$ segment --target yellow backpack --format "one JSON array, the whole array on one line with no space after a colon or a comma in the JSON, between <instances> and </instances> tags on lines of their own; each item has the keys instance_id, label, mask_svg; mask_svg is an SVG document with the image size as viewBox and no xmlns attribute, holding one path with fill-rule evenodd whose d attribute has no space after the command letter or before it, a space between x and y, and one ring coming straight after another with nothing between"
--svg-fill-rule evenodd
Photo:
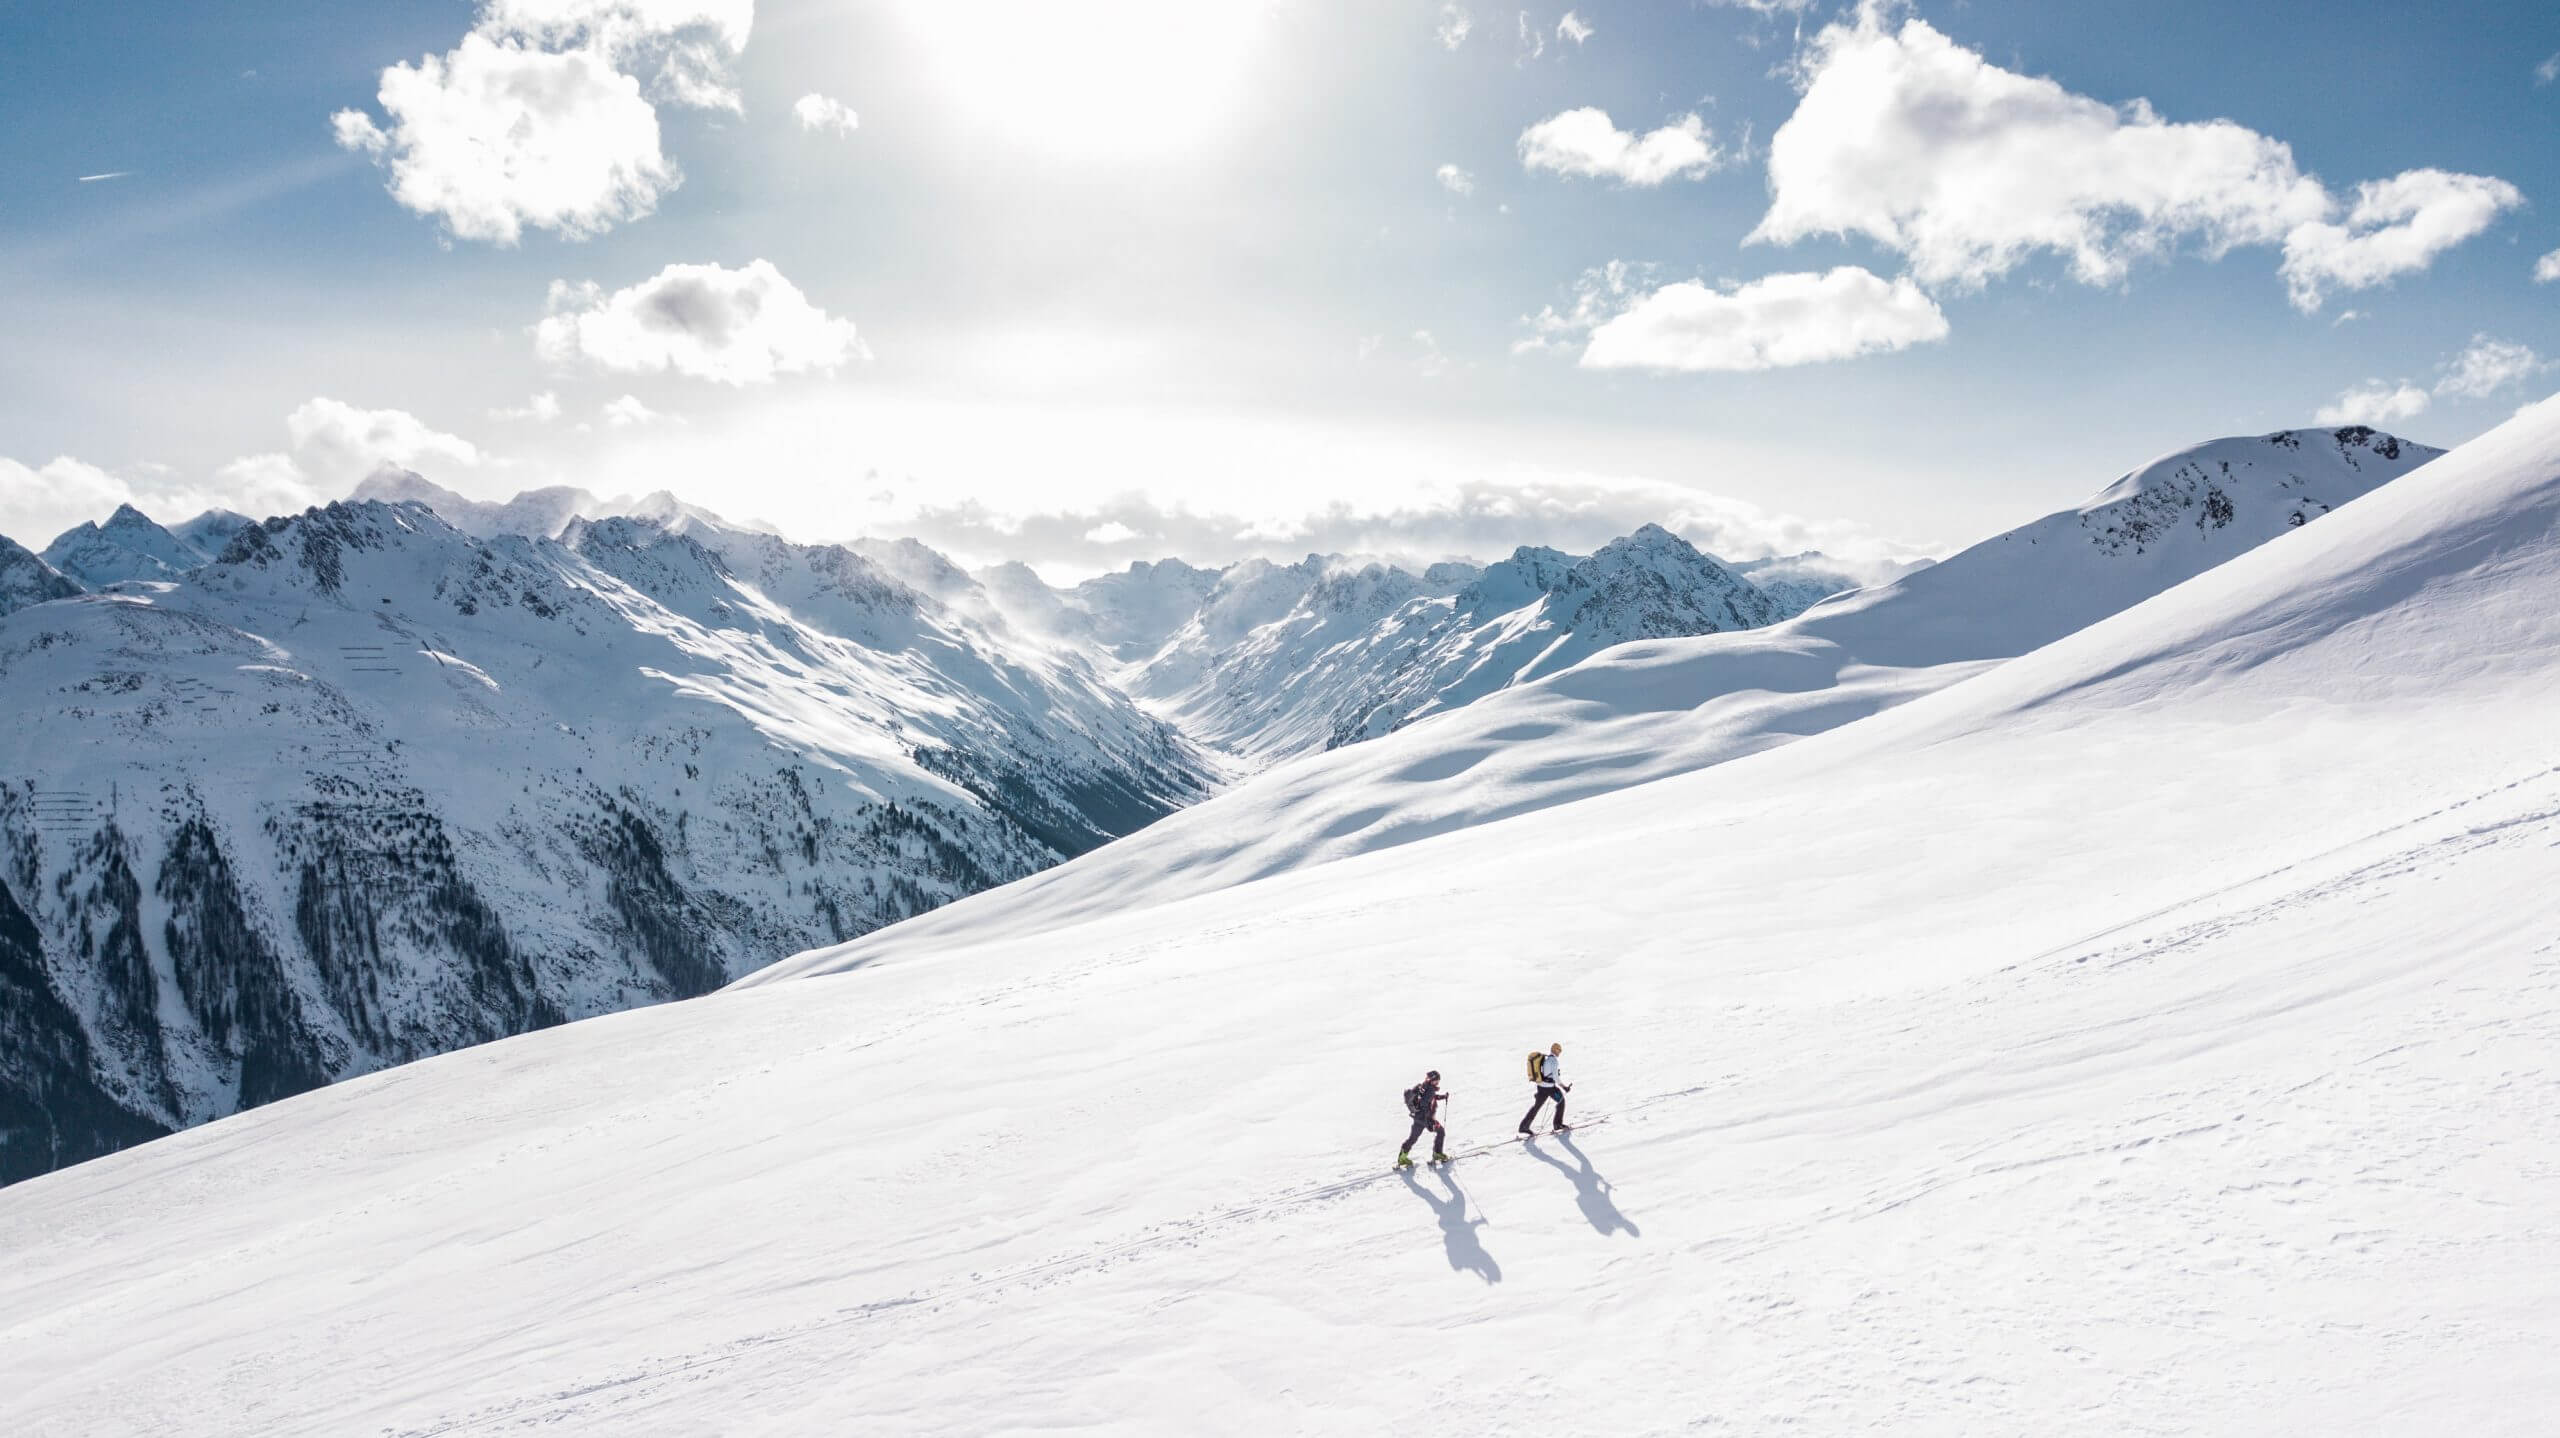
<instances>
[{"instance_id":1,"label":"yellow backpack","mask_svg":"<svg viewBox=\"0 0 2560 1438\"><path fill-rule=\"evenodd\" d=\"M1544 1081L1543 1066L1544 1053L1533 1049L1527 1056L1527 1076L1532 1083L1540 1083Z\"/></svg>"}]
</instances>

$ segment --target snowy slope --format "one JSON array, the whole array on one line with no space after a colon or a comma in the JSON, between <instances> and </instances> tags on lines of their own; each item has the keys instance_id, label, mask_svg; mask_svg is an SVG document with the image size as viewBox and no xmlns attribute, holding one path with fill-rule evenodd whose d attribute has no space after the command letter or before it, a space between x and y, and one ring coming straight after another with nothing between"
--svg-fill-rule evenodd
<instances>
[{"instance_id":1,"label":"snowy slope","mask_svg":"<svg viewBox=\"0 0 2560 1438\"><path fill-rule=\"evenodd\" d=\"M61 574L39 556L5 537L0 535L0 617L30 605L70 597L82 592L80 585Z\"/></svg>"},{"instance_id":2,"label":"snowy slope","mask_svg":"<svg viewBox=\"0 0 2560 1438\"><path fill-rule=\"evenodd\" d=\"M1778 626L1690 639L1622 644L1561 673L1504 691L1375 742L1291 761L1123 843L894 931L841 957L802 956L775 972L861 961L880 950L941 945L959 935L1026 934L1134 905L1194 895L1710 766L1865 717L1969 677L2169 588L2416 468L2441 452L2359 427L2217 440L2156 460L2109 484L2085 506L2047 516L1879 587L1842 595Z\"/></svg>"},{"instance_id":3,"label":"snowy slope","mask_svg":"<svg viewBox=\"0 0 2560 1438\"><path fill-rule=\"evenodd\" d=\"M178 582L124 582L105 595L29 607L0 620L0 929L23 930L35 955L0 960L0 1020L29 1037L0 1063L0 1180L126 1143L133 1127L178 1128L340 1077L558 1021L706 991L793 949L839 940L1084 851L1204 795L1211 772L1193 750L1074 657L1013 648L839 548L797 546L696 521L572 520L558 541L465 536L417 504L353 503L264 523Z\"/></svg>"},{"instance_id":4,"label":"snowy slope","mask_svg":"<svg viewBox=\"0 0 2560 1438\"><path fill-rule=\"evenodd\" d=\"M1386 852L1050 933L610 1017L408 1066L0 1192L0 1423L17 1432L393 1432L1248 1431L2540 1432L2560 1398L2559 1230L2540 1217L2560 1158L2560 887L2548 882L2560 819L2547 699L2560 685L2560 407L2551 407L2323 520L1983 677L1778 751ZM1386 1173L1402 1084L1440 1067L1469 1153L1517 1116L1521 1052L1561 1039L1583 1131L1405 1177Z\"/></svg>"}]
</instances>

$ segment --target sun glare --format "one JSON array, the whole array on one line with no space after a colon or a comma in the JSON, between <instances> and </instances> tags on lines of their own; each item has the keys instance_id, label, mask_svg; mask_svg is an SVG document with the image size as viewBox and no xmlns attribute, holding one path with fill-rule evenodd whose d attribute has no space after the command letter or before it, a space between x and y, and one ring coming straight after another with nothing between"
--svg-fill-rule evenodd
<instances>
[{"instance_id":1,"label":"sun glare","mask_svg":"<svg viewBox=\"0 0 2560 1438\"><path fill-rule=\"evenodd\" d=\"M971 123L997 131L1009 140L1066 157L1121 158L1162 155L1210 140L1236 112L1270 0L1103 0L1085 5L1052 0L908 0L903 9L940 83Z\"/></svg>"}]
</instances>

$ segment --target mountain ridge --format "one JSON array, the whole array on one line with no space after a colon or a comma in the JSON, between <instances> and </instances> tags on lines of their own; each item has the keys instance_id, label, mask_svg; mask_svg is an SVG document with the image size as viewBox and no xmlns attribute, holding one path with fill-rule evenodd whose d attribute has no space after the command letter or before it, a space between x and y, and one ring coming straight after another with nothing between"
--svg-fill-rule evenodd
<instances>
[{"instance_id":1,"label":"mountain ridge","mask_svg":"<svg viewBox=\"0 0 2560 1438\"><path fill-rule=\"evenodd\" d=\"M219 1116L309 1085L578 1017L710 990L795 941L853 933L1054 862L1205 795L1216 769L1070 656L1018 654L847 552L621 518L575 522L560 539L468 536L416 503L344 502L242 528L216 559L175 579L34 605L0 620L0 676L16 722L0 741L0 853L39 954L0 986L0 1022L84 1073L0 1073L0 1109L23 1116L64 1084L88 1083L112 1103L72 1105L86 1129L0 1134L0 1172L18 1179L51 1162ZM744 577L705 538L762 561Z\"/></svg>"}]
</instances>

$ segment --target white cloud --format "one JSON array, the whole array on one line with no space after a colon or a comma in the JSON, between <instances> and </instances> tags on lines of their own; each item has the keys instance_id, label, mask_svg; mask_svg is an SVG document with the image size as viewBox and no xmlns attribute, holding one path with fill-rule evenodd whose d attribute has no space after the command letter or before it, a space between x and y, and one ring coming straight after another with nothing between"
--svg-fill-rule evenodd
<instances>
[{"instance_id":1,"label":"white cloud","mask_svg":"<svg viewBox=\"0 0 2560 1438\"><path fill-rule=\"evenodd\" d=\"M2534 267L2533 278L2536 283L2560 282L2560 249L2555 249L2539 258Z\"/></svg>"},{"instance_id":2,"label":"white cloud","mask_svg":"<svg viewBox=\"0 0 2560 1438\"><path fill-rule=\"evenodd\" d=\"M2368 285L2424 265L2518 200L2503 180L2422 170L2366 185L2338 224L2339 203L2319 181L2299 171L2289 146L2229 121L2168 123L2140 100L2118 107L2072 93L2053 81L2002 70L1916 18L1891 29L1871 7L1853 22L1829 25L1809 44L1802 66L1804 96L1770 143L1771 206L1750 239L1783 244L1821 235L1862 234L1905 256L1922 285L1978 287L2041 252L2061 255L2085 284L2119 283L2134 263L2191 245L2212 256L2240 246L2285 246L2284 274L2297 302L2313 308L2325 287Z\"/></svg>"},{"instance_id":3,"label":"white cloud","mask_svg":"<svg viewBox=\"0 0 2560 1438\"><path fill-rule=\"evenodd\" d=\"M2463 352L2445 366L2445 373L2435 387L2435 394L2460 398L2483 398L2527 379L2546 366L2538 354L2527 345L2495 339L2485 334L2476 334Z\"/></svg>"},{"instance_id":4,"label":"white cloud","mask_svg":"<svg viewBox=\"0 0 2560 1438\"><path fill-rule=\"evenodd\" d=\"M865 353L851 321L828 317L768 261L759 259L735 270L716 265L670 264L649 280L608 294L595 284L553 283L549 315L536 326L536 348L545 359L560 364L581 359L619 373L667 371L738 386L767 383L784 374L832 370Z\"/></svg>"},{"instance_id":5,"label":"white cloud","mask_svg":"<svg viewBox=\"0 0 2560 1438\"><path fill-rule=\"evenodd\" d=\"M2432 393L2408 380L2370 380L2348 389L2314 415L2317 423L2327 425L2351 423L2385 424L2425 413L2434 398L2482 399L2525 381L2548 366L2528 345L2498 339L2477 333L2461 353L2443 364Z\"/></svg>"},{"instance_id":6,"label":"white cloud","mask_svg":"<svg viewBox=\"0 0 2560 1438\"><path fill-rule=\"evenodd\" d=\"M666 415L652 409L634 395L626 394L605 404L601 411L601 417L610 427L623 428L643 426L666 419Z\"/></svg>"},{"instance_id":7,"label":"white cloud","mask_svg":"<svg viewBox=\"0 0 2560 1438\"><path fill-rule=\"evenodd\" d=\"M663 194L681 182L680 170L663 152L655 102L738 111L741 101L727 79L727 66L745 43L752 16L752 0L489 0L476 27L451 51L382 70L377 98L387 124L358 109L339 110L330 119L337 144L386 164L393 198L413 212L437 216L453 237L514 246L527 226L583 239L652 213Z\"/></svg>"},{"instance_id":8,"label":"white cloud","mask_svg":"<svg viewBox=\"0 0 2560 1438\"><path fill-rule=\"evenodd\" d=\"M1441 6L1434 36L1447 49L1453 51L1461 46L1472 31L1474 22L1471 13L1461 5L1452 3Z\"/></svg>"},{"instance_id":9,"label":"white cloud","mask_svg":"<svg viewBox=\"0 0 2560 1438\"><path fill-rule=\"evenodd\" d=\"M1416 372L1425 378L1437 378L1447 373L1453 364L1440 347L1434 335L1429 330L1415 330L1410 337L1416 351L1414 365Z\"/></svg>"},{"instance_id":10,"label":"white cloud","mask_svg":"<svg viewBox=\"0 0 2560 1438\"><path fill-rule=\"evenodd\" d=\"M2429 408L2430 398L2426 391L2411 384L2375 380L2349 389L2315 413L2315 424L2330 426L2356 423L2382 425L2417 416Z\"/></svg>"},{"instance_id":11,"label":"white cloud","mask_svg":"<svg viewBox=\"0 0 2560 1438\"><path fill-rule=\"evenodd\" d=\"M320 484L343 488L385 466L432 470L447 467L474 468L483 461L479 449L466 439L433 429L413 415L398 409L365 410L328 397L315 397L295 409L285 420L299 470ZM275 456L260 456L240 463L250 465L241 474L273 476L280 481L286 472Z\"/></svg>"},{"instance_id":12,"label":"white cloud","mask_svg":"<svg viewBox=\"0 0 2560 1438\"><path fill-rule=\"evenodd\" d=\"M103 521L118 505L136 499L131 483L100 468L63 455L37 469L0 456L0 531L27 549L41 551L59 534L85 521Z\"/></svg>"},{"instance_id":13,"label":"white cloud","mask_svg":"<svg viewBox=\"0 0 2560 1438\"><path fill-rule=\"evenodd\" d=\"M2358 186L2357 198L2342 224L2318 222L2299 225L2285 238L2282 271L2295 306L2307 312L2319 309L2325 287L2366 288L2428 267L2439 254L2483 232L2503 211L2521 206L2524 198L2514 185L2496 178L2422 169Z\"/></svg>"},{"instance_id":14,"label":"white cloud","mask_svg":"<svg viewBox=\"0 0 2560 1438\"><path fill-rule=\"evenodd\" d=\"M550 48L591 48L614 58L619 67L636 76L647 74L653 96L683 106L740 111L744 108L728 74L730 63L746 47L753 20L754 0L487 0L479 28L490 33L519 35Z\"/></svg>"},{"instance_id":15,"label":"white cloud","mask_svg":"<svg viewBox=\"0 0 2560 1438\"><path fill-rule=\"evenodd\" d=\"M1817 0L1702 0L1707 5L1722 8L1746 9L1763 15L1792 14L1799 15L1813 8Z\"/></svg>"},{"instance_id":16,"label":"white cloud","mask_svg":"<svg viewBox=\"0 0 2560 1438\"><path fill-rule=\"evenodd\" d=\"M803 95L794 105L793 111L803 131L832 131L840 135L851 135L859 128L859 118L855 111L840 101L815 93Z\"/></svg>"},{"instance_id":17,"label":"white cloud","mask_svg":"<svg viewBox=\"0 0 2560 1438\"><path fill-rule=\"evenodd\" d=\"M1524 64L1543 55L1545 47L1545 37L1542 29L1532 23L1528 12L1520 11L1517 18L1517 30L1520 52L1519 63Z\"/></svg>"},{"instance_id":18,"label":"white cloud","mask_svg":"<svg viewBox=\"0 0 2560 1438\"><path fill-rule=\"evenodd\" d=\"M563 411L556 392L544 391L532 395L524 406L495 408L488 412L491 419L505 421L528 420L541 423L547 423L557 420Z\"/></svg>"},{"instance_id":19,"label":"white cloud","mask_svg":"<svg viewBox=\"0 0 2560 1438\"><path fill-rule=\"evenodd\" d=\"M638 82L590 51L548 52L474 33L449 55L391 67L383 73L379 99L393 126L386 132L360 111L341 111L332 118L339 144L388 160L394 199L416 213L439 216L454 237L513 246L528 225L583 239L653 212L661 194L679 182L676 166L661 153L657 111L641 96Z\"/></svg>"},{"instance_id":20,"label":"white cloud","mask_svg":"<svg viewBox=\"0 0 2560 1438\"><path fill-rule=\"evenodd\" d=\"M1623 185L1652 187L1674 178L1698 178L1714 171L1723 158L1701 118L1693 113L1642 136L1617 129L1606 112L1593 106L1566 111L1532 125L1519 136L1518 149L1524 168L1567 175L1614 179Z\"/></svg>"},{"instance_id":21,"label":"white cloud","mask_svg":"<svg viewBox=\"0 0 2560 1438\"><path fill-rule=\"evenodd\" d=\"M439 471L478 468L486 456L468 440L436 430L404 410L364 410L329 397L316 397L297 407L284 421L292 452L259 453L232 460L205 480L190 479L165 466L145 463L119 473L66 456L35 469L0 456L0 532L36 550L81 521L102 521L120 504L130 504L164 523L179 522L219 506L259 518L295 512L343 495L353 484L384 465Z\"/></svg>"},{"instance_id":22,"label":"white cloud","mask_svg":"<svg viewBox=\"0 0 2560 1438\"><path fill-rule=\"evenodd\" d=\"M182 505L169 511L183 518L217 505L257 518L293 513L331 500L344 491L323 492L289 456L276 452L238 458L217 469L211 495L201 504Z\"/></svg>"},{"instance_id":23,"label":"white cloud","mask_svg":"<svg viewBox=\"0 0 2560 1438\"><path fill-rule=\"evenodd\" d=\"M1473 195L1476 186L1475 177L1468 171L1454 164L1442 164L1435 173L1438 181L1445 190L1462 197Z\"/></svg>"},{"instance_id":24,"label":"white cloud","mask_svg":"<svg viewBox=\"0 0 2560 1438\"><path fill-rule=\"evenodd\" d=\"M1595 32L1594 27L1580 17L1577 12L1568 10L1556 25L1556 33L1560 40L1569 40L1579 46L1586 42Z\"/></svg>"},{"instance_id":25,"label":"white cloud","mask_svg":"<svg viewBox=\"0 0 2560 1438\"><path fill-rule=\"evenodd\" d=\"M2537 84L2548 85L2560 80L2560 53L2554 53L2535 67L2534 73Z\"/></svg>"},{"instance_id":26,"label":"white cloud","mask_svg":"<svg viewBox=\"0 0 2560 1438\"><path fill-rule=\"evenodd\" d=\"M1089 529L1081 537L1086 543L1103 546L1115 546L1146 537L1142 532L1119 520L1108 520Z\"/></svg>"},{"instance_id":27,"label":"white cloud","mask_svg":"<svg viewBox=\"0 0 2560 1438\"><path fill-rule=\"evenodd\" d=\"M1590 334L1579 361L1584 368L1698 372L1753 371L1835 361L1943 340L1950 329L1940 308L1907 277L1887 281L1862 268L1844 265L1824 273L1777 273L1722 292L1690 279L1635 295L1619 273L1599 272L1600 298L1586 289L1573 318L1555 321L1551 310L1543 327L1554 331L1588 323Z\"/></svg>"},{"instance_id":28,"label":"white cloud","mask_svg":"<svg viewBox=\"0 0 2560 1438\"><path fill-rule=\"evenodd\" d=\"M36 469L0 456L0 532L32 550L43 550L57 535L84 522L103 522L119 504L130 504L164 523L179 522L218 506L259 517L302 510L322 498L287 457L270 454L224 466L210 483L191 482L158 465L139 465L133 473L121 474L63 455Z\"/></svg>"}]
</instances>

